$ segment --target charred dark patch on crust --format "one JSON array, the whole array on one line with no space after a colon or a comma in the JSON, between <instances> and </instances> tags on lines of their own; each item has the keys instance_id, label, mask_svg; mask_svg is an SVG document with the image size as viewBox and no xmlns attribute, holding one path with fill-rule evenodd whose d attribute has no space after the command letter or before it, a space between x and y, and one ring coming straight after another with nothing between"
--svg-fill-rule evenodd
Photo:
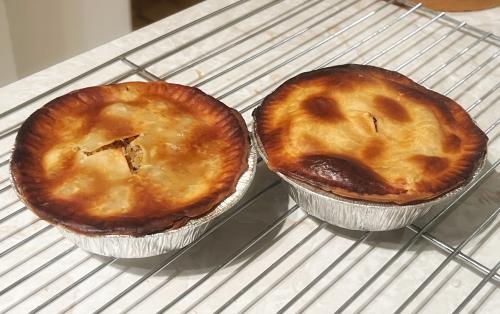
<instances>
[{"instance_id":1,"label":"charred dark patch on crust","mask_svg":"<svg viewBox=\"0 0 500 314\"><path fill-rule=\"evenodd\" d=\"M368 160L375 159L379 157L384 153L385 149L384 142L380 140L376 139L373 139L362 151L362 157Z\"/></svg>"},{"instance_id":2,"label":"charred dark patch on crust","mask_svg":"<svg viewBox=\"0 0 500 314\"><path fill-rule=\"evenodd\" d=\"M346 76L338 77L328 77L324 80L327 85L328 89L332 89L336 91L348 92L354 90L356 87L356 83L360 83L358 79L352 75L344 75Z\"/></svg>"},{"instance_id":3,"label":"charred dark patch on crust","mask_svg":"<svg viewBox=\"0 0 500 314\"><path fill-rule=\"evenodd\" d=\"M345 120L345 117L339 109L339 107L334 98L322 96L312 96L303 101L301 105L304 110L312 116L321 120L335 122Z\"/></svg>"},{"instance_id":4,"label":"charred dark patch on crust","mask_svg":"<svg viewBox=\"0 0 500 314\"><path fill-rule=\"evenodd\" d=\"M374 103L376 108L386 117L392 120L400 122L408 122L412 120L406 109L400 103L395 100L381 95L379 95L374 98Z\"/></svg>"},{"instance_id":5,"label":"charred dark patch on crust","mask_svg":"<svg viewBox=\"0 0 500 314\"><path fill-rule=\"evenodd\" d=\"M333 66L302 73L291 79L285 82L282 86L286 86L291 84L300 83L311 80L323 80L327 83L333 76L337 75L342 76L341 81L350 83L342 83L341 85L346 87L346 89L350 86L354 87L360 84L373 82L371 76L384 79L389 79L395 82L412 83L412 81L399 73L372 66L355 64L345 64L343 65Z\"/></svg>"},{"instance_id":6,"label":"charred dark patch on crust","mask_svg":"<svg viewBox=\"0 0 500 314\"><path fill-rule=\"evenodd\" d=\"M387 184L383 178L369 167L361 162L349 157L337 155L311 155L302 157L300 164L303 169L316 180L328 184L332 184L338 187L361 194L377 194L381 195L391 193L402 192Z\"/></svg>"},{"instance_id":7,"label":"charred dark patch on crust","mask_svg":"<svg viewBox=\"0 0 500 314\"><path fill-rule=\"evenodd\" d=\"M449 161L447 158L434 156L420 155L416 155L412 157L411 156L411 160L417 164L422 170L424 174L429 175L435 175L444 171L449 167Z\"/></svg>"},{"instance_id":8,"label":"charred dark patch on crust","mask_svg":"<svg viewBox=\"0 0 500 314\"><path fill-rule=\"evenodd\" d=\"M442 145L443 151L447 152L452 153L459 151L461 147L461 138L454 134L449 134L444 137L444 139Z\"/></svg>"},{"instance_id":9,"label":"charred dark patch on crust","mask_svg":"<svg viewBox=\"0 0 500 314\"><path fill-rule=\"evenodd\" d=\"M413 100L417 104L421 104L431 109L435 115L438 115L448 123L453 124L456 122L455 118L446 101L444 96L438 94L432 91L423 89L422 87L419 89L398 84L394 84L392 87L399 91L402 97L407 97Z\"/></svg>"}]
</instances>

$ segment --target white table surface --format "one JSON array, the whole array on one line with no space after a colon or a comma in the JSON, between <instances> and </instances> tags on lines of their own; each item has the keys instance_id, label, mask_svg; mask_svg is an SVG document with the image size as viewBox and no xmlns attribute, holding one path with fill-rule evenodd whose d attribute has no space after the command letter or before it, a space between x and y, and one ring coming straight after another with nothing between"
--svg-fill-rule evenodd
<instances>
[{"instance_id":1,"label":"white table surface","mask_svg":"<svg viewBox=\"0 0 500 314\"><path fill-rule=\"evenodd\" d=\"M126 309L149 291L155 291L148 298L133 308L133 312L141 313L159 309L226 259L294 204L280 185L267 192L255 203L170 266L148 280L107 309L109 314ZM302 28L315 18L334 12L328 9L334 2L346 7L334 17L277 49L201 87L207 93L219 96L258 74L332 34L353 21L352 13L359 17L381 7L385 2L360 1L324 1L277 26L168 80L185 84L192 84L210 76L220 68L279 41L282 32L291 33ZM362 234L329 226L321 230L227 309L228 313L239 311L255 301L249 312L274 312L291 299ZM317 227L320 223L298 210L276 229L229 265L218 271L208 280L172 308L172 312L192 311L202 313L213 311ZM10 109L67 80L157 36L222 7L224 1L208 0L137 31L6 86L0 89L0 113ZM406 229L375 234L361 244L294 305L289 312L298 311L326 287L325 293L306 309L310 312L329 312L342 304L414 234ZM371 312L393 311L447 256L426 241L421 240L398 259L348 310ZM223 101L230 106L241 108L257 100L270 91L269 87L290 73L309 69L344 50L407 10L390 5L374 15L370 22L337 35L332 42L293 62L224 97ZM44 311L50 313L66 308L72 312L85 313L98 308L165 258L161 257L116 261L50 304ZM59 261L0 297L0 311L33 291L37 292L13 308L13 312L24 312L43 302L107 259L77 249ZM430 232L455 247L500 203L500 177L498 170L477 190ZM409 307L409 311L448 312L455 308L483 277L453 260ZM231 39L246 34L267 21L273 22L285 10L300 5L298 1L287 0L187 48L147 68L152 74L161 75L200 56ZM139 65L164 52L178 47L204 33L271 1L269 0L250 1L131 55L128 59ZM53 240L58 242L7 274L0 273L0 289L71 246L67 240L60 240L56 230L52 230L1 259L1 271ZM418 81L477 38L458 31L452 38L402 69L402 73ZM423 84L442 93L498 50L497 44L483 44ZM1 130L23 121L29 114L52 98L77 88L100 84L130 69L126 64L118 62L0 119ZM363 62L390 45L392 41L429 20L424 16L413 14L379 36L338 59L334 63ZM423 30L418 40L406 42L370 63L392 69L450 30L449 24L437 21ZM467 108L500 81L499 60L495 59L475 76L448 95ZM464 252L490 268L500 260L498 218L465 248ZM488 313L497 312L500 307L499 286L489 283L465 309ZM500 116L499 92L495 92L470 113L484 130ZM449 14L498 34L500 8L480 12ZM35 220L35 216L27 211L0 224L0 237ZM1 251L45 226L41 220L0 242ZM249 195L253 195L277 178L261 164ZM0 205L12 204L0 211L0 219L20 207L11 188L0 195ZM489 162L493 164L500 156L499 131L490 134ZM15 136L0 139L0 155L10 149ZM62 272L66 273L42 290L36 288ZM8 176L8 168L0 167L0 179ZM433 211L417 223L421 226L437 211ZM143 80L137 74L126 80ZM250 122L250 111L243 115Z\"/></svg>"}]
</instances>

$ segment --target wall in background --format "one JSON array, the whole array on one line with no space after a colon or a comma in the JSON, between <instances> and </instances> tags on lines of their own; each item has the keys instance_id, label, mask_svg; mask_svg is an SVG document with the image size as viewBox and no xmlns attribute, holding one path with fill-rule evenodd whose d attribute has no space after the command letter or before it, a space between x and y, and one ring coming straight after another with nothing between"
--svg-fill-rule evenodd
<instances>
[{"instance_id":1,"label":"wall in background","mask_svg":"<svg viewBox=\"0 0 500 314\"><path fill-rule=\"evenodd\" d=\"M4 85L43 69L112 40L177 12L197 3L202 0L0 0L0 86Z\"/></svg>"},{"instance_id":2,"label":"wall in background","mask_svg":"<svg viewBox=\"0 0 500 314\"><path fill-rule=\"evenodd\" d=\"M7 18L7 14L4 1L0 0L0 86L4 85L12 81L13 81L17 78L17 74L14 56L10 34L9 26Z\"/></svg>"},{"instance_id":3,"label":"wall in background","mask_svg":"<svg viewBox=\"0 0 500 314\"><path fill-rule=\"evenodd\" d=\"M31 74L52 65L126 34L132 31L132 17L129 0L17 0L0 0L0 86L4 84Z\"/></svg>"}]
</instances>

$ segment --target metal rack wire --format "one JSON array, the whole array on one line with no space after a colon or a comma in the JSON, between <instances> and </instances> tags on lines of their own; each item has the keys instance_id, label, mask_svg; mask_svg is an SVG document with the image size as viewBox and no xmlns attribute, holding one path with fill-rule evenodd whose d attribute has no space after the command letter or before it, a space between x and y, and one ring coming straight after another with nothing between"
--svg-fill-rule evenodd
<instances>
[{"instance_id":1,"label":"metal rack wire","mask_svg":"<svg viewBox=\"0 0 500 314\"><path fill-rule=\"evenodd\" d=\"M201 306L208 312L256 311L260 303L277 312L323 309L342 311L361 311L367 308L420 311L433 296L425 292L439 280L442 286L451 280L439 279L446 271L452 278L459 270L466 270L475 286L462 297L441 305L448 309L469 309L473 300L478 308L499 290L499 254L491 249L479 254L481 246L500 238L495 228L499 211L498 185L494 185L499 158L496 128L500 122L497 104L500 71L496 61L499 54L500 38L416 4L388 1L303 1L267 0L257 1L239 0L148 41L1 113L0 119L16 117L16 121L1 127L0 142L11 143L24 118L46 100L79 86L84 80L115 66L120 69L103 79L91 81L96 84L135 80L174 80L201 88L238 109L249 122L249 114L266 93L288 78L302 71L347 62L379 65L408 75L420 83L459 100L490 136L490 162L480 177L469 185L465 192L443 208L436 208L424 219L402 231L383 233L345 231L305 216L298 207L288 200L279 180L260 165L256 181L248 197L215 224L200 239L180 250L158 258L132 261L89 255L62 238L53 227L34 217L15 197L6 172L10 152L7 144L0 153L0 215L0 279L0 311L64 312L73 309L96 312L137 311L144 309L159 311L188 312ZM411 279L410 290L394 299L395 291L389 287L410 271L395 272L393 267L408 268L413 263L420 267L434 267ZM474 221L467 225L466 234L450 239L440 228L447 229L475 206L483 208ZM184 274L184 279L176 281L186 269L185 263L202 257L228 242L233 243L210 263L196 265L196 275ZM254 221L247 233L230 242L227 235L249 221ZM194 35L172 49L168 39L185 31ZM427 263L415 262L426 247L432 254ZM335 287L347 291L334 300L325 298ZM364 263L366 272L360 277L346 263L354 266ZM179 53L194 54L188 61L175 66ZM199 51L199 42L218 36L218 40ZM236 36L225 38L235 25L244 30ZM465 204L475 195L486 199L479 203ZM492 189L482 197L476 190L486 187ZM222 21L209 29L204 24L215 20ZM343 282L343 278L356 278L356 285ZM490 287L487 294L477 298L485 286ZM377 298L385 298L389 304L376 303ZM299 276L301 285L295 286L294 276ZM313 271L304 270L305 265L312 265ZM206 72L200 78L194 70ZM288 290L284 297L275 292ZM286 196L277 202L276 195ZM370 256L374 250L380 255ZM457 266L450 272L450 264Z\"/></svg>"}]
</instances>

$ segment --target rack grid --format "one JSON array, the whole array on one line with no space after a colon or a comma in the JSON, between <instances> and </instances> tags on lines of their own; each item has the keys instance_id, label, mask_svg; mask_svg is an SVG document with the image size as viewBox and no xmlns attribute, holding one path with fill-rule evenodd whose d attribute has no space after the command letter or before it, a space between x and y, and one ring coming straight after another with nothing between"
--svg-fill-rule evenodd
<instances>
[{"instance_id":1,"label":"rack grid","mask_svg":"<svg viewBox=\"0 0 500 314\"><path fill-rule=\"evenodd\" d=\"M359 312L372 310L407 311L493 311L499 307L500 267L499 239L500 183L497 167L500 163L500 108L498 104L500 38L417 4L406 1L343 1L239 0L176 28L172 28L142 44L0 113L0 204L0 312L139 312L143 311L176 312L279 312L318 311ZM53 227L38 219L17 200L7 175L10 149L19 126L29 114L52 98L83 86L138 80L143 81L165 80L196 86L240 111L249 124L251 112L268 92L293 75L304 71L342 63L371 64L398 71L464 105L490 138L488 162L482 175L469 185L464 193L442 208L434 208L422 219L404 229L387 232L363 232L343 230L307 216L289 199L281 182L260 161L255 182L244 200L220 219L199 239L181 250L157 257L133 260L109 258L86 253L61 237Z\"/></svg>"}]
</instances>

